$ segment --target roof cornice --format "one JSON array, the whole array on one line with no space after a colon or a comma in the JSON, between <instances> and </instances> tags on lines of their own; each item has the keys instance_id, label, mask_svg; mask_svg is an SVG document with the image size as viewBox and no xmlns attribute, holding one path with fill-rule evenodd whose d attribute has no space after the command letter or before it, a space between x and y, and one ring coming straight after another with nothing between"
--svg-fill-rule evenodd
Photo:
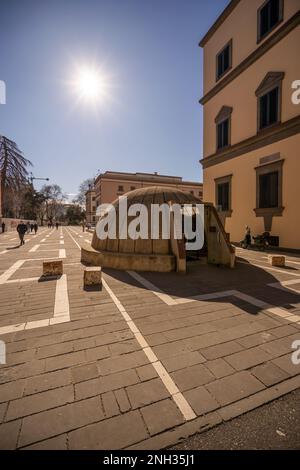
<instances>
[{"instance_id":1,"label":"roof cornice","mask_svg":"<svg viewBox=\"0 0 300 470\"><path fill-rule=\"evenodd\" d=\"M240 2L242 0L231 0L231 1L208 31L199 43L199 46L203 48L216 31L224 22Z\"/></svg>"}]
</instances>

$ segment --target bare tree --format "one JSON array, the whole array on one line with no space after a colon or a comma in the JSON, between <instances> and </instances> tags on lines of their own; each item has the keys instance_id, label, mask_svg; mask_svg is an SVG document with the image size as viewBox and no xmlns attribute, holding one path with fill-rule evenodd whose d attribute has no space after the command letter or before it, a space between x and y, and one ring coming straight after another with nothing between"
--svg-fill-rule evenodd
<instances>
[{"instance_id":1,"label":"bare tree","mask_svg":"<svg viewBox=\"0 0 300 470\"><path fill-rule=\"evenodd\" d=\"M43 225L43 221L45 218L48 220L58 219L62 211L62 207L63 203L67 196L62 192L61 186L55 184L53 185L45 185L41 188L40 193L42 195L44 202L42 207L42 211L40 213L41 222Z\"/></svg>"},{"instance_id":2,"label":"bare tree","mask_svg":"<svg viewBox=\"0 0 300 470\"><path fill-rule=\"evenodd\" d=\"M84 180L80 185L78 189L78 193L77 197L72 201L75 203L79 203L77 204L85 205L85 194L88 190L93 188L94 186L94 180L93 178L89 178L89 179Z\"/></svg>"},{"instance_id":3,"label":"bare tree","mask_svg":"<svg viewBox=\"0 0 300 470\"><path fill-rule=\"evenodd\" d=\"M6 203L7 198L6 196L8 192L13 193L19 191L21 187L27 184L28 171L27 167L33 164L23 156L16 143L4 136L0 136L0 167L1 189L1 204L3 205L4 211L3 212L7 211ZM2 211L0 207L0 209L0 214Z\"/></svg>"}]
</instances>

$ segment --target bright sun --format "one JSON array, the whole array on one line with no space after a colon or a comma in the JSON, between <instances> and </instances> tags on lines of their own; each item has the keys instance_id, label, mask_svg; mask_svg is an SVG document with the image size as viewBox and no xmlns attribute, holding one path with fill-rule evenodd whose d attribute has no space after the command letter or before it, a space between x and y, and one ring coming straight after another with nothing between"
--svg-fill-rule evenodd
<instances>
[{"instance_id":1,"label":"bright sun","mask_svg":"<svg viewBox=\"0 0 300 470\"><path fill-rule=\"evenodd\" d=\"M82 100L96 103L106 97L108 88L108 84L103 76L100 71L95 68L91 67L80 67L76 72L73 82L74 87L75 91L81 101Z\"/></svg>"}]
</instances>

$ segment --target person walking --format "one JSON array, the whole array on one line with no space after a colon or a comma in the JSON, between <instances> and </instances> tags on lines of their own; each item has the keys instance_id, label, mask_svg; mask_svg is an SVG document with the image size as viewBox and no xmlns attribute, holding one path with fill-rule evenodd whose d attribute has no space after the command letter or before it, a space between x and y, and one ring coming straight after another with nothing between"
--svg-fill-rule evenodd
<instances>
[{"instance_id":1,"label":"person walking","mask_svg":"<svg viewBox=\"0 0 300 470\"><path fill-rule=\"evenodd\" d=\"M20 241L20 246L24 245L25 243L24 238L25 234L27 231L27 225L22 221L21 220L17 227L17 231L19 235Z\"/></svg>"},{"instance_id":2,"label":"person walking","mask_svg":"<svg viewBox=\"0 0 300 470\"><path fill-rule=\"evenodd\" d=\"M59 224L57 221L55 224L56 228L56 230L58 230Z\"/></svg>"},{"instance_id":3,"label":"person walking","mask_svg":"<svg viewBox=\"0 0 300 470\"><path fill-rule=\"evenodd\" d=\"M37 233L38 229L38 224L35 222L33 226L35 234Z\"/></svg>"},{"instance_id":4,"label":"person walking","mask_svg":"<svg viewBox=\"0 0 300 470\"><path fill-rule=\"evenodd\" d=\"M3 221L1 225L2 227L2 233L6 232L5 231L5 222Z\"/></svg>"}]
</instances>

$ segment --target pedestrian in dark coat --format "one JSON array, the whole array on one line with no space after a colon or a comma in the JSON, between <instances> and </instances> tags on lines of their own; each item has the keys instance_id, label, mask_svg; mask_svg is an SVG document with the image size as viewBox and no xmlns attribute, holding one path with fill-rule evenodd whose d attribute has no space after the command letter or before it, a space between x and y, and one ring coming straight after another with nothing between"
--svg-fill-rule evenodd
<instances>
[{"instance_id":1,"label":"pedestrian in dark coat","mask_svg":"<svg viewBox=\"0 0 300 470\"><path fill-rule=\"evenodd\" d=\"M27 231L27 225L22 221L18 224L17 229L17 230L20 240L20 246L24 245L25 243L24 238L25 234Z\"/></svg>"}]
</instances>

